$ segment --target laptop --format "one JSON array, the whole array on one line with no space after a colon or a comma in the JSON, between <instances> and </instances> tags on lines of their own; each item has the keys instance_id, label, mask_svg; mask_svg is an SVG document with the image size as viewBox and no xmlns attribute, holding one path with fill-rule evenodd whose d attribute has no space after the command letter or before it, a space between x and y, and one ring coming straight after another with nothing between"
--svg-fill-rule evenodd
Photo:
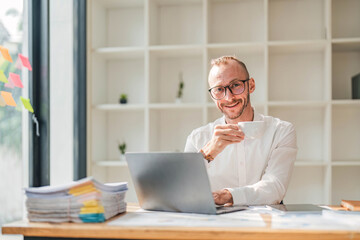
<instances>
[{"instance_id":1,"label":"laptop","mask_svg":"<svg viewBox=\"0 0 360 240\"><path fill-rule=\"evenodd\" d=\"M178 212L209 214L219 214L243 210L247 209L247 206L219 206L215 204L213 199L209 181L203 157L201 153L125 153L126 159L135 188L136 193L141 207L146 210Z\"/></svg>"}]
</instances>

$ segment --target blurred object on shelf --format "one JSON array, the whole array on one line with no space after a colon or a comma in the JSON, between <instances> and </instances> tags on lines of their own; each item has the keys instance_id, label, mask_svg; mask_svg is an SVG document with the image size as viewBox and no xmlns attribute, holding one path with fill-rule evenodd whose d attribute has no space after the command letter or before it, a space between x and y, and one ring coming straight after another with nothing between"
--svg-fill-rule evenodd
<instances>
[{"instance_id":1,"label":"blurred object on shelf","mask_svg":"<svg viewBox=\"0 0 360 240\"><path fill-rule=\"evenodd\" d=\"M352 77L352 99L360 99L360 73L358 73L358 74Z\"/></svg>"},{"instance_id":2,"label":"blurred object on shelf","mask_svg":"<svg viewBox=\"0 0 360 240\"><path fill-rule=\"evenodd\" d=\"M121 94L120 96L119 103L122 104L126 104L127 102L127 94Z\"/></svg>"},{"instance_id":3,"label":"blurred object on shelf","mask_svg":"<svg viewBox=\"0 0 360 240\"><path fill-rule=\"evenodd\" d=\"M179 86L177 94L176 103L181 103L182 101L183 91L184 87L183 74L181 71L179 74Z\"/></svg>"}]
</instances>

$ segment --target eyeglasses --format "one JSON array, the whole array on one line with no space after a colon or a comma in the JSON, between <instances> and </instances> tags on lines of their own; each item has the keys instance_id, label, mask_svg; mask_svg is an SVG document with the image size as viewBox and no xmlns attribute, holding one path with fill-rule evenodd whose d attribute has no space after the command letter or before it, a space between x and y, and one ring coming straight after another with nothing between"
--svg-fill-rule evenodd
<instances>
[{"instance_id":1,"label":"eyeglasses","mask_svg":"<svg viewBox=\"0 0 360 240\"><path fill-rule=\"evenodd\" d=\"M212 98L216 100L220 100L224 98L226 95L226 89L228 88L230 92L234 95L239 95L243 93L245 89L245 82L249 81L251 79L247 79L245 80L235 80L230 84L226 86L216 86L208 90Z\"/></svg>"}]
</instances>

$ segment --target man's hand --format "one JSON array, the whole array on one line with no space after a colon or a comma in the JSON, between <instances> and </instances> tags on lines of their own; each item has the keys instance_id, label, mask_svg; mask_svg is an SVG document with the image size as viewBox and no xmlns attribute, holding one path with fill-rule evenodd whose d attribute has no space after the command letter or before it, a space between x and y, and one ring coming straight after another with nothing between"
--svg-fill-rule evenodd
<instances>
[{"instance_id":1,"label":"man's hand","mask_svg":"<svg viewBox=\"0 0 360 240\"><path fill-rule=\"evenodd\" d=\"M223 125L219 125L215 126L214 132L211 140L202 148L203 152L207 155L209 154L213 158L214 158L225 149L225 147L231 144L235 143L239 143L243 140L245 136L237 124L225 124Z\"/></svg>"},{"instance_id":2,"label":"man's hand","mask_svg":"<svg viewBox=\"0 0 360 240\"><path fill-rule=\"evenodd\" d=\"M215 204L220 205L230 206L233 205L233 198L231 194L227 189L222 189L224 190L217 191L212 193Z\"/></svg>"}]
</instances>

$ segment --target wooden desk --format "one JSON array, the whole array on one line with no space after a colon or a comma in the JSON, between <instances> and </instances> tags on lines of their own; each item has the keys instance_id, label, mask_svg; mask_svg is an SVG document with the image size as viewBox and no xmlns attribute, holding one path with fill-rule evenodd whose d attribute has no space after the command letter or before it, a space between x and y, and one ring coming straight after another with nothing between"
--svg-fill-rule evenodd
<instances>
[{"instance_id":1,"label":"wooden desk","mask_svg":"<svg viewBox=\"0 0 360 240\"><path fill-rule=\"evenodd\" d=\"M59 224L53 223L32 223L25 220L4 225L2 229L3 234L18 234L23 235L25 240L64 239L70 240L79 239L217 239L277 239L297 239L301 240L308 239L329 239L333 240L338 239L360 239L360 230L356 231L351 231L307 230L285 230L271 229L271 215L261 215L266 223L266 227L258 228L235 228L231 227L227 228L191 227L131 227L109 226L105 223L89 223L85 224L69 223L63 223ZM139 208L133 204L129 204L127 211L132 213ZM114 218L122 217L125 213Z\"/></svg>"}]
</instances>

